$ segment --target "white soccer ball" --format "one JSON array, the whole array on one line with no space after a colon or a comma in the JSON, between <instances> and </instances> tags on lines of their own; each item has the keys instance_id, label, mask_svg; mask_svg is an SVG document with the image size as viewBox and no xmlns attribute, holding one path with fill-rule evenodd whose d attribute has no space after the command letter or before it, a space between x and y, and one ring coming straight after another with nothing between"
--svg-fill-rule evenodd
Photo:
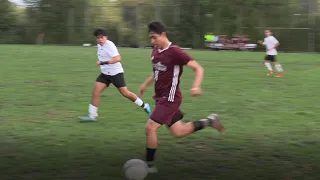
<instances>
[{"instance_id":1,"label":"white soccer ball","mask_svg":"<svg viewBox=\"0 0 320 180\"><path fill-rule=\"evenodd\" d=\"M148 167L146 163L142 160L138 159L133 159L129 160L125 163L123 168L124 168L125 175L128 180L141 180L145 179L148 174Z\"/></svg>"}]
</instances>

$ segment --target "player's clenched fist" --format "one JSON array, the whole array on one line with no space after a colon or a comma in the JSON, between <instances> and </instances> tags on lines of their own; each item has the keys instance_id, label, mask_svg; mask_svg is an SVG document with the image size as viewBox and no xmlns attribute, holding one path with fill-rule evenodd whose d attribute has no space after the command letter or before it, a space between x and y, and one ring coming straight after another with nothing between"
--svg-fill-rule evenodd
<instances>
[{"instance_id":1,"label":"player's clenched fist","mask_svg":"<svg viewBox=\"0 0 320 180\"><path fill-rule=\"evenodd\" d=\"M102 65L101 64L101 61L97 61L96 64L98 66Z\"/></svg>"},{"instance_id":2,"label":"player's clenched fist","mask_svg":"<svg viewBox=\"0 0 320 180\"><path fill-rule=\"evenodd\" d=\"M140 98L141 97L143 97L145 89L146 89L146 86L142 85L141 84L139 91Z\"/></svg>"},{"instance_id":3,"label":"player's clenched fist","mask_svg":"<svg viewBox=\"0 0 320 180\"><path fill-rule=\"evenodd\" d=\"M194 96L199 96L203 93L202 92L201 88L192 88L191 91L191 95Z\"/></svg>"}]
</instances>

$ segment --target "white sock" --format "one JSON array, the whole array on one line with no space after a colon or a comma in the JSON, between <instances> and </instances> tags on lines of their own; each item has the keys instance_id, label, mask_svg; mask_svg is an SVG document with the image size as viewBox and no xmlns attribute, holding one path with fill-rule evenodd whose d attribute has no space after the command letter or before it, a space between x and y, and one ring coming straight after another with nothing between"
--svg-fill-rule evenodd
<instances>
[{"instance_id":1,"label":"white sock","mask_svg":"<svg viewBox=\"0 0 320 180\"><path fill-rule=\"evenodd\" d=\"M98 110L98 107L95 106L91 104L89 106L89 115L91 118L95 118L98 117L98 112L97 114Z\"/></svg>"},{"instance_id":2,"label":"white sock","mask_svg":"<svg viewBox=\"0 0 320 180\"><path fill-rule=\"evenodd\" d=\"M271 64L268 62L266 62L265 65L269 71L273 71Z\"/></svg>"},{"instance_id":3,"label":"white sock","mask_svg":"<svg viewBox=\"0 0 320 180\"><path fill-rule=\"evenodd\" d=\"M282 68L281 64L276 64L275 67L276 68L278 72L283 72L283 68Z\"/></svg>"},{"instance_id":4,"label":"white sock","mask_svg":"<svg viewBox=\"0 0 320 180\"><path fill-rule=\"evenodd\" d=\"M134 103L141 107L146 108L146 104L139 98L138 97Z\"/></svg>"}]
</instances>

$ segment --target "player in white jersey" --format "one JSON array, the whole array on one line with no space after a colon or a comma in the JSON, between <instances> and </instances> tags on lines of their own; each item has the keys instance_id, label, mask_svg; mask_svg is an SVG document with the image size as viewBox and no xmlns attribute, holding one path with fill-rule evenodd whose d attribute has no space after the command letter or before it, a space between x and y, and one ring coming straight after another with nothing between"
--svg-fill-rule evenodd
<instances>
[{"instance_id":1,"label":"player in white jersey","mask_svg":"<svg viewBox=\"0 0 320 180\"><path fill-rule=\"evenodd\" d=\"M271 31L269 30L265 30L265 36L264 41L258 41L261 45L266 46L266 55L264 61L264 63L269 72L268 72L267 76L269 76L273 75L273 69L270 63L271 62L272 62L274 66L278 73L279 74L275 77L282 77L284 74L283 68L282 68L281 64L277 62L276 57L278 53L276 48L280 45L279 41L273 36Z\"/></svg>"},{"instance_id":2,"label":"player in white jersey","mask_svg":"<svg viewBox=\"0 0 320 180\"><path fill-rule=\"evenodd\" d=\"M95 121L98 116L98 108L100 100L100 93L111 84L115 86L123 96L129 99L136 104L144 109L149 116L151 115L151 109L149 104L145 103L135 94L129 91L126 85L124 77L124 71L121 63L120 62L121 58L117 48L113 42L109 40L106 31L102 29L98 29L94 31L94 35L96 38L98 44L98 48L97 52L98 60L96 63L97 66L100 66L101 74L97 77L93 91L92 96L91 104L89 104L89 113L87 116L79 117L81 122L86 122Z\"/></svg>"}]
</instances>

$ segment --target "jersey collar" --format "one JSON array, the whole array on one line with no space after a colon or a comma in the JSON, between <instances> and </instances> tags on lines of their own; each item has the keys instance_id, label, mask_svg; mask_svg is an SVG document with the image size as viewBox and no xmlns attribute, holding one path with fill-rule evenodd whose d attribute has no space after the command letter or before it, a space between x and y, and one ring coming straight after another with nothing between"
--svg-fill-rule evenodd
<instances>
[{"instance_id":1,"label":"jersey collar","mask_svg":"<svg viewBox=\"0 0 320 180\"><path fill-rule=\"evenodd\" d=\"M172 42L169 42L168 46L166 48L162 49L158 49L158 52L161 53L168 49L169 49L170 45L171 47Z\"/></svg>"}]
</instances>

